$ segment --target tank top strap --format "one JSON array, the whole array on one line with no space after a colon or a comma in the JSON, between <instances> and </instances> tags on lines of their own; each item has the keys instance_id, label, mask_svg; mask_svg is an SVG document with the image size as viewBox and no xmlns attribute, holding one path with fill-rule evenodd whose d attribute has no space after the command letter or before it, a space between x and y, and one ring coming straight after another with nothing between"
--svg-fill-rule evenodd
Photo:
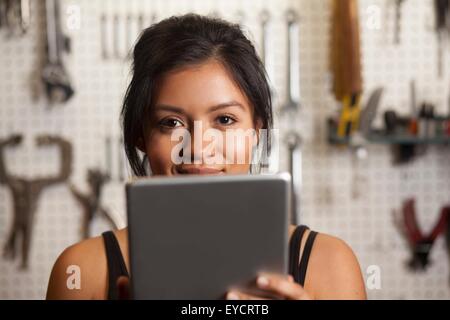
<instances>
[{"instance_id":1,"label":"tank top strap","mask_svg":"<svg viewBox=\"0 0 450 320\"><path fill-rule=\"evenodd\" d=\"M299 261L300 257L300 253L301 241L305 232L305 231L309 229L306 225L298 225L294 231L291 237L289 247L289 273L293 276L295 281L301 285L304 286L309 259L312 249L314 241L318 233L312 230L308 235L304 248L300 262Z\"/></svg>"},{"instance_id":2,"label":"tank top strap","mask_svg":"<svg viewBox=\"0 0 450 320\"><path fill-rule=\"evenodd\" d=\"M107 261L108 275L108 300L114 300L118 299L117 279L121 276L129 277L125 262L118 242L116 237L112 231L106 231L102 235L104 242Z\"/></svg>"}]
</instances>

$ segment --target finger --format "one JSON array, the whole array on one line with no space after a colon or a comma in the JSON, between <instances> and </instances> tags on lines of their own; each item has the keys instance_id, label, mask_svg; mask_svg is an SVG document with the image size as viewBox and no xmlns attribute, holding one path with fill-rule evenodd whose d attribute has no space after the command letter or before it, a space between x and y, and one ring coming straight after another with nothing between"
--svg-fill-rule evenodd
<instances>
[{"instance_id":1,"label":"finger","mask_svg":"<svg viewBox=\"0 0 450 320\"><path fill-rule=\"evenodd\" d=\"M265 298L252 295L242 292L234 290L235 291L231 291L226 294L226 300L269 300Z\"/></svg>"},{"instance_id":2,"label":"finger","mask_svg":"<svg viewBox=\"0 0 450 320\"><path fill-rule=\"evenodd\" d=\"M129 278L125 276L120 276L117 281L118 294L118 298L121 300L129 300L130 298L129 282Z\"/></svg>"},{"instance_id":3,"label":"finger","mask_svg":"<svg viewBox=\"0 0 450 320\"><path fill-rule=\"evenodd\" d=\"M302 286L294 282L292 277L284 275L264 273L258 276L256 282L258 287L265 290L271 291L288 299L299 300L310 300L309 296Z\"/></svg>"}]
</instances>

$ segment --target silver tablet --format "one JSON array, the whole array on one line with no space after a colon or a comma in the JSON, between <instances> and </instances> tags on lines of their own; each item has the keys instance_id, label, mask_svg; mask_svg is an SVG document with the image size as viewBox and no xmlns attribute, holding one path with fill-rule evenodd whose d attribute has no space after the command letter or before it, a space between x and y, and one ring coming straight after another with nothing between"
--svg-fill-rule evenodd
<instances>
[{"instance_id":1,"label":"silver tablet","mask_svg":"<svg viewBox=\"0 0 450 320\"><path fill-rule=\"evenodd\" d=\"M243 175L162 177L139 180L126 186L129 235L129 245L131 272L131 291L133 299L223 299L226 291L233 288L245 289L250 287L258 272L263 271L287 274L288 256L288 223L290 200L290 176L286 173L272 175Z\"/></svg>"}]
</instances>

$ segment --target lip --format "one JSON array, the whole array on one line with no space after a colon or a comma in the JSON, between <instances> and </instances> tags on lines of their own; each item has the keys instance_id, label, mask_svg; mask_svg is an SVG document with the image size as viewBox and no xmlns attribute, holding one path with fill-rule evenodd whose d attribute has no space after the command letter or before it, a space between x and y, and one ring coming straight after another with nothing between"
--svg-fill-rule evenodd
<instances>
[{"instance_id":1,"label":"lip","mask_svg":"<svg viewBox=\"0 0 450 320\"><path fill-rule=\"evenodd\" d=\"M176 167L175 170L176 174L190 174L209 175L213 175L224 174L224 170L219 169L215 168L207 167L189 166L191 167Z\"/></svg>"}]
</instances>

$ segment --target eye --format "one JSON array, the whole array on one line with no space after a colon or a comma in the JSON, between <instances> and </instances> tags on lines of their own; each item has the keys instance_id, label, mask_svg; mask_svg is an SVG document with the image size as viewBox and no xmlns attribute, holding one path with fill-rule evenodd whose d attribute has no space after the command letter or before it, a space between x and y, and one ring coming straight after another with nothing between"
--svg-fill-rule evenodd
<instances>
[{"instance_id":1,"label":"eye","mask_svg":"<svg viewBox=\"0 0 450 320\"><path fill-rule=\"evenodd\" d=\"M175 128L183 125L182 122L177 119L173 118L168 118L161 120L159 123L160 126L167 128Z\"/></svg>"},{"instance_id":2,"label":"eye","mask_svg":"<svg viewBox=\"0 0 450 320\"><path fill-rule=\"evenodd\" d=\"M217 121L222 125L230 125L236 122L236 121L233 117L225 115L217 117Z\"/></svg>"}]
</instances>

